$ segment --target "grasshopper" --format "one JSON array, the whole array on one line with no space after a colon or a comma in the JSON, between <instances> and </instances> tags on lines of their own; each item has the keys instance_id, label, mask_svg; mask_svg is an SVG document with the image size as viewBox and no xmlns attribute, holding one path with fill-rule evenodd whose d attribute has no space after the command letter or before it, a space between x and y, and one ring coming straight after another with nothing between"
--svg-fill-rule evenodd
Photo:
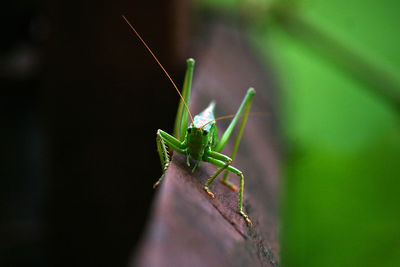
<instances>
[{"instance_id":1,"label":"grasshopper","mask_svg":"<svg viewBox=\"0 0 400 267\"><path fill-rule=\"evenodd\" d=\"M211 163L219 169L205 182L204 189L210 197L215 198L214 194L210 191L209 186L221 172L225 171L221 182L232 190L237 192L237 188L228 179L229 172L236 174L240 179L238 206L238 212L245 220L251 228L252 222L246 213L244 213L242 205L243 200L244 176L240 170L232 166L232 163L237 151L250 108L255 91L253 88L249 88L236 114L232 115L215 118L214 113L215 102L211 102L207 108L193 118L188 107L195 61L191 58L187 60L187 66L182 93L178 89L170 76L145 42L124 15L124 19L159 65L171 82L180 96L180 101L174 126L174 133L171 135L161 129L157 130L156 143L163 173L153 187L156 188L162 181L170 163L170 160L167 147L186 156L186 163L190 167L189 157L196 162L192 170L194 172L196 168L200 165L202 161ZM232 133L240 117L243 117L241 122L232 153L230 157L221 153ZM230 124L220 138L218 138L218 130L216 125L216 121L222 119L233 118Z\"/></svg>"}]
</instances>

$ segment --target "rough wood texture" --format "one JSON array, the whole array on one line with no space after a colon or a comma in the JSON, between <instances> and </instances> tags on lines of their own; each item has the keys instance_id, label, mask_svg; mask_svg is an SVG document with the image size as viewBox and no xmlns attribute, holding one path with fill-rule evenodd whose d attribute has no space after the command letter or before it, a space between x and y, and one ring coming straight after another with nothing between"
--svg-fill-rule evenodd
<instances>
[{"instance_id":1,"label":"rough wood texture","mask_svg":"<svg viewBox=\"0 0 400 267\"><path fill-rule=\"evenodd\" d=\"M240 32L225 26L218 26L210 35L209 42L205 43L196 62L191 107L192 114L198 113L213 99L217 101L216 116L235 113L248 87L253 86L257 91L251 112L267 112L267 116L253 116L248 120L234 165L243 171L245 176L244 207L253 222L254 227L248 228L243 219L237 212L238 192L233 192L216 180L210 187L216 198L212 200L203 190L204 183L217 168L204 162L194 173L185 165L185 156L175 153L165 178L158 190L158 195L154 203L152 216L142 244L136 254L134 265L140 266L277 266L278 251L277 232L277 214L276 203L279 172L278 156L275 139L272 107L269 102L271 98L271 83L251 50L240 37ZM229 156L234 137L223 152ZM219 121L220 133L229 121ZM237 176L230 174L230 180L237 184Z\"/></svg>"}]
</instances>

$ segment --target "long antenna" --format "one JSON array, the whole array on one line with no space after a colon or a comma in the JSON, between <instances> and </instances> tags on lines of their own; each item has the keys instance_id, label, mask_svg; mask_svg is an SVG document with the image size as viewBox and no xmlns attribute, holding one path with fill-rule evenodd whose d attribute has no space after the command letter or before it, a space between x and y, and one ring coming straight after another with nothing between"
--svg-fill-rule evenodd
<instances>
[{"instance_id":1,"label":"long antenna","mask_svg":"<svg viewBox=\"0 0 400 267\"><path fill-rule=\"evenodd\" d=\"M192 116L186 103L183 97L172 79L168 73L162 65L149 47L132 25L124 15L122 15L123 18L130 27L134 32L150 53L153 57L164 72L168 78L171 82L178 93L184 104L186 109L187 110L193 125L194 125L194 122Z\"/></svg>"}]
</instances>

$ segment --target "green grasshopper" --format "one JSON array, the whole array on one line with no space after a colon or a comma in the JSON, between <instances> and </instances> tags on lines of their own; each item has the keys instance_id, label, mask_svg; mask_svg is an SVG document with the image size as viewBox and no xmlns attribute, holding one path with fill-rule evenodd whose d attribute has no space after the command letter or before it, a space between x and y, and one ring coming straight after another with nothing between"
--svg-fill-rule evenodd
<instances>
[{"instance_id":1,"label":"green grasshopper","mask_svg":"<svg viewBox=\"0 0 400 267\"><path fill-rule=\"evenodd\" d=\"M160 158L163 174L153 186L155 188L161 183L168 168L170 161L167 147L186 156L187 165L190 167L189 157L196 161L192 171L194 172L196 168L200 165L202 161L210 163L220 168L205 182L204 189L210 197L214 198L214 194L210 191L209 186L221 172L225 171L224 175L221 182L234 191L238 190L228 179L229 171L240 177L240 183L238 205L238 212L245 220L249 226L253 225L247 214L244 213L242 205L243 200L244 178L243 173L232 165L232 163L237 151L255 91L253 88L249 88L236 114L217 118L214 117L214 111L215 103L211 102L207 108L193 118L189 110L188 106L191 90L191 86L195 62L192 58L187 60L187 66L182 93L180 93L175 84L169 75L153 53L128 20L123 16L124 19L148 50L173 84L181 99L179 104L174 127L174 134L171 135L164 131L159 129L157 133L156 141L158 153ZM235 142L231 157L225 155L220 153L224 148L234 129L240 117L243 116ZM219 139L216 125L216 121L222 119L230 118L233 117L230 124ZM188 122L189 116L191 121L188 127Z\"/></svg>"}]
</instances>

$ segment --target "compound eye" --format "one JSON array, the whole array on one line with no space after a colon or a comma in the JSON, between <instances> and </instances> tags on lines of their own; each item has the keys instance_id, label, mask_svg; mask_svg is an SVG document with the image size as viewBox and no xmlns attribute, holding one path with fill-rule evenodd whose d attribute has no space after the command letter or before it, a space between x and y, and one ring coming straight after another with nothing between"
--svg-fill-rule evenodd
<instances>
[{"instance_id":1,"label":"compound eye","mask_svg":"<svg viewBox=\"0 0 400 267\"><path fill-rule=\"evenodd\" d=\"M192 129L190 128L189 127L187 131L190 135Z\"/></svg>"},{"instance_id":2,"label":"compound eye","mask_svg":"<svg viewBox=\"0 0 400 267\"><path fill-rule=\"evenodd\" d=\"M203 131L203 136L205 136L209 133L207 131Z\"/></svg>"}]
</instances>

